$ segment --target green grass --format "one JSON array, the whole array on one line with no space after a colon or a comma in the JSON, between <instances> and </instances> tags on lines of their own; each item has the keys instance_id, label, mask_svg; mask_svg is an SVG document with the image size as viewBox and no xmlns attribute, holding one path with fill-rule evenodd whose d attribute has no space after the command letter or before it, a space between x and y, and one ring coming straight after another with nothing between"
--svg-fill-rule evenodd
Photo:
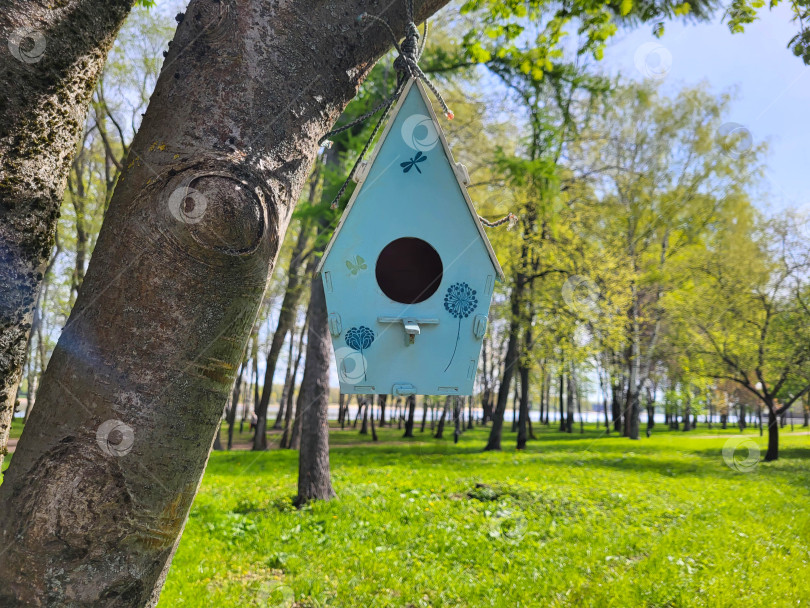
<instances>
[{"instance_id":1,"label":"green grass","mask_svg":"<svg viewBox=\"0 0 810 608\"><path fill-rule=\"evenodd\" d=\"M514 452L514 434L504 436L504 453L481 453L487 430L468 431L458 444L433 440L427 434L403 441L400 431L383 429L377 445L361 439L355 430L333 432L332 473L338 499L297 510L291 506L296 487L297 455L289 451L213 453L158 606L417 607L631 607L784 607L810 605L810 436L782 433L782 457L777 463L761 463L750 473L735 472L722 461L722 446L736 431L701 430L687 434L665 432L635 442L615 437L600 437L594 428L568 436L543 428L525 453ZM750 434L764 449L764 440Z\"/></svg>"},{"instance_id":2,"label":"green grass","mask_svg":"<svg viewBox=\"0 0 810 608\"><path fill-rule=\"evenodd\" d=\"M23 420L20 418L13 418L12 421L9 438L16 439L20 437L23 427Z\"/></svg>"}]
</instances>

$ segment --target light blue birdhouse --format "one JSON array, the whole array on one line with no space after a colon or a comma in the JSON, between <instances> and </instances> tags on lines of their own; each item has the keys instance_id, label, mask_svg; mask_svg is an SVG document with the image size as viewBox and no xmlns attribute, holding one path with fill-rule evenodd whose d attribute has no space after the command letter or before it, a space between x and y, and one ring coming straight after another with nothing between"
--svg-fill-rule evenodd
<instances>
[{"instance_id":1,"label":"light blue birdhouse","mask_svg":"<svg viewBox=\"0 0 810 608\"><path fill-rule=\"evenodd\" d=\"M465 167L455 162L421 82L412 80L405 87L368 163L359 167L354 180L359 182L318 268L323 280L341 392L349 394L379 393L400 395L417 394L472 395L495 279L504 275L465 188L469 180Z\"/></svg>"}]
</instances>

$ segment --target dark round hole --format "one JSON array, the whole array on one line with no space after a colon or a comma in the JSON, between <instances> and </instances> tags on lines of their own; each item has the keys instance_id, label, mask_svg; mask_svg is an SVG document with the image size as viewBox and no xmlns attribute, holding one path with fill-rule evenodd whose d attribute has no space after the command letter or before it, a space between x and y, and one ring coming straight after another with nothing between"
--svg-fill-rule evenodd
<instances>
[{"instance_id":1,"label":"dark round hole","mask_svg":"<svg viewBox=\"0 0 810 608\"><path fill-rule=\"evenodd\" d=\"M418 238L405 237L392 241L381 251L376 264L376 279L383 293L396 302L407 304L423 302L436 292L441 282L443 274L443 267L440 256L430 244Z\"/></svg>"}]
</instances>

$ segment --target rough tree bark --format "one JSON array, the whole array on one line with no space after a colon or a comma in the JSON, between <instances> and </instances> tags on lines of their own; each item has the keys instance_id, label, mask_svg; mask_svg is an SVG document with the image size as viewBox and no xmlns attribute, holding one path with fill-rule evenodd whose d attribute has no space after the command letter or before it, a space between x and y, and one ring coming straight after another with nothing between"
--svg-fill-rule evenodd
<instances>
[{"instance_id":1,"label":"rough tree bark","mask_svg":"<svg viewBox=\"0 0 810 608\"><path fill-rule=\"evenodd\" d=\"M311 292L308 312L309 326L307 341L305 368L296 408L297 416L301 416L301 437L299 455L298 495L296 501L299 506L313 500L328 500L335 496L331 483L329 459L329 427L328 423L329 387L329 364L331 353L331 341L328 329L328 316L322 280L319 275L311 280Z\"/></svg>"},{"instance_id":2,"label":"rough tree bark","mask_svg":"<svg viewBox=\"0 0 810 608\"><path fill-rule=\"evenodd\" d=\"M383 26L357 22L360 12L383 14L396 32L404 32L404 4L370 0L321 3L270 3L263 0L191 0L168 54L151 101L108 210L83 287L44 376L39 397L0 490L0 549L5 551L0 569L0 604L154 606L206 463L219 419L294 205L317 151L317 143L355 93L360 81L390 43ZM418 2L419 21L442 6L447 0ZM87 40L63 32L52 40ZM105 7L118 3L108 1L80 3Z\"/></svg>"},{"instance_id":3,"label":"rough tree bark","mask_svg":"<svg viewBox=\"0 0 810 608\"><path fill-rule=\"evenodd\" d=\"M0 53L0 71L3 75L3 89L0 95L0 286L0 461L2 465L38 292L51 254L59 211L77 142L81 134L94 87L103 68L109 49L135 0L66 0L58 3L28 0L7 0L0 11L0 38L4 47Z\"/></svg>"}]
</instances>

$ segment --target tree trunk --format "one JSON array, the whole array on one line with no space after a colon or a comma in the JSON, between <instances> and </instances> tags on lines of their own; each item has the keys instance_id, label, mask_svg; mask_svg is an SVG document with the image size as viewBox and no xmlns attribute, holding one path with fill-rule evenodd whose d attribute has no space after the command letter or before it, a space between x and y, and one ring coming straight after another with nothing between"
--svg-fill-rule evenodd
<instances>
[{"instance_id":1,"label":"tree trunk","mask_svg":"<svg viewBox=\"0 0 810 608\"><path fill-rule=\"evenodd\" d=\"M378 395L378 403L380 410L380 422L379 426L382 427L386 426L385 414L387 399L387 394Z\"/></svg>"},{"instance_id":2,"label":"tree trunk","mask_svg":"<svg viewBox=\"0 0 810 608\"><path fill-rule=\"evenodd\" d=\"M36 302L54 242L58 217L70 168L94 89L116 35L135 0L67 0L57 3L8 0L0 13L0 38L3 42L0 65L5 86L0 98L0 451L0 468L3 460Z\"/></svg>"},{"instance_id":3,"label":"tree trunk","mask_svg":"<svg viewBox=\"0 0 810 608\"><path fill-rule=\"evenodd\" d=\"M295 323L295 314L298 308L301 292L300 283L301 279L300 268L303 261L302 255L308 241L309 231L307 224L303 224L290 260L287 277L288 281L281 307L276 328L267 357L262 396L256 411L257 419L257 432L254 438L254 450L266 450L266 439L267 413L272 392L274 375L280 353L287 335L292 329ZM273 428L279 428L281 417L280 410Z\"/></svg>"},{"instance_id":4,"label":"tree trunk","mask_svg":"<svg viewBox=\"0 0 810 608\"><path fill-rule=\"evenodd\" d=\"M501 450L502 430L511 382L515 368L518 362L519 351L518 347L520 326L520 316L525 284L525 276L519 272L516 278L516 282L510 297L511 302L510 309L511 315L509 329L509 336L502 378L498 393L497 404L492 419L493 425L484 451ZM524 245L524 259L526 248Z\"/></svg>"},{"instance_id":5,"label":"tree trunk","mask_svg":"<svg viewBox=\"0 0 810 608\"><path fill-rule=\"evenodd\" d=\"M622 430L622 416L619 394L620 386L614 381L611 385L611 408L614 431L620 433Z\"/></svg>"},{"instance_id":6,"label":"tree trunk","mask_svg":"<svg viewBox=\"0 0 810 608\"><path fill-rule=\"evenodd\" d=\"M451 396L447 396L445 399L441 414L439 418L436 432L434 436L437 439L443 439L443 434L445 425L446 417L450 403Z\"/></svg>"},{"instance_id":7,"label":"tree trunk","mask_svg":"<svg viewBox=\"0 0 810 608\"><path fill-rule=\"evenodd\" d=\"M375 426L375 419L374 412L372 409L372 414L370 418L371 431L372 437L372 441L378 441L378 437ZM370 403L374 404L373 403L373 395L369 395Z\"/></svg>"},{"instance_id":8,"label":"tree trunk","mask_svg":"<svg viewBox=\"0 0 810 608\"><path fill-rule=\"evenodd\" d=\"M310 298L308 313L309 328L307 342L305 367L296 407L297 417L301 417L301 437L299 455L298 495L295 503L300 505L312 500L328 500L335 496L331 483L329 456L329 433L328 412L330 388L329 383L329 365L331 353L331 341L328 329L328 317L322 279L317 275L311 280Z\"/></svg>"},{"instance_id":9,"label":"tree trunk","mask_svg":"<svg viewBox=\"0 0 810 608\"><path fill-rule=\"evenodd\" d=\"M423 397L423 414L421 422L420 430L421 434L425 432L426 425L428 417L428 410L429 400L427 397ZM431 423L431 431L433 425Z\"/></svg>"},{"instance_id":10,"label":"tree trunk","mask_svg":"<svg viewBox=\"0 0 810 608\"><path fill-rule=\"evenodd\" d=\"M691 397L687 390L687 396L685 402L685 410L683 418L683 431L685 432L691 430Z\"/></svg>"},{"instance_id":11,"label":"tree trunk","mask_svg":"<svg viewBox=\"0 0 810 608\"><path fill-rule=\"evenodd\" d=\"M528 432L527 425L529 421L529 411L528 407L529 389L529 367L521 360L518 371L520 380L519 382L521 390L517 431L517 449L521 450L525 449L528 438ZM524 338L526 346L532 344L530 327L526 329Z\"/></svg>"},{"instance_id":12,"label":"tree trunk","mask_svg":"<svg viewBox=\"0 0 810 608\"><path fill-rule=\"evenodd\" d=\"M232 394L231 405L228 411L227 419L228 427L228 434L227 449L231 451L233 444L233 436L238 405L241 394L243 373L247 362L244 362L240 367L238 375L234 385Z\"/></svg>"},{"instance_id":13,"label":"tree trunk","mask_svg":"<svg viewBox=\"0 0 810 608\"><path fill-rule=\"evenodd\" d=\"M574 414L574 397L575 399L574 378L573 373L569 373L567 378L566 395L566 413L565 430L568 434L573 432Z\"/></svg>"},{"instance_id":14,"label":"tree trunk","mask_svg":"<svg viewBox=\"0 0 810 608\"><path fill-rule=\"evenodd\" d=\"M779 456L779 431L778 416L772 403L768 403L768 445L766 454L764 460L767 462L778 460Z\"/></svg>"},{"instance_id":15,"label":"tree trunk","mask_svg":"<svg viewBox=\"0 0 810 608\"><path fill-rule=\"evenodd\" d=\"M565 415L564 392L564 388L565 378L564 373L560 373L559 378L559 417L560 423L559 432L565 432L567 427L566 422Z\"/></svg>"},{"instance_id":16,"label":"tree trunk","mask_svg":"<svg viewBox=\"0 0 810 608\"><path fill-rule=\"evenodd\" d=\"M407 397L408 415L405 424L405 431L403 437L413 437L414 418L416 403L416 399L415 395L411 395Z\"/></svg>"},{"instance_id":17,"label":"tree trunk","mask_svg":"<svg viewBox=\"0 0 810 608\"><path fill-rule=\"evenodd\" d=\"M355 93L359 82L391 42L383 27L356 23L358 13L384 13L395 32L404 32L405 8L380 1L276 4L258 0L192 0L173 43L105 219L79 298L61 335L40 387L39 399L0 490L0 538L13 539L0 566L0 603L34 603L47 596L52 605L115 603L118 607L154 605L195 495L234 375L259 307L271 267L322 136ZM54 44L89 43L93 38L54 31L49 38ZM445 0L418 2L419 21L444 4ZM103 17L119 2L82 2ZM52 55L65 65L77 63L69 48ZM29 109L47 107L36 99L26 101ZM23 90L25 75L9 80ZM59 145L48 147L50 153L63 155ZM16 137L16 141L38 141L39 137ZM37 269L28 264L20 276Z\"/></svg>"},{"instance_id":18,"label":"tree trunk","mask_svg":"<svg viewBox=\"0 0 810 608\"><path fill-rule=\"evenodd\" d=\"M367 435L369 431L368 430L369 404L368 396L364 395L363 394L362 401L363 417L361 427L359 434L363 435Z\"/></svg>"},{"instance_id":19,"label":"tree trunk","mask_svg":"<svg viewBox=\"0 0 810 608\"><path fill-rule=\"evenodd\" d=\"M294 380L292 376L292 371L294 363L293 350L295 342L294 333L290 335L287 365L282 393L279 402L279 413L284 412L282 436L280 440L279 447L285 450L288 441L292 416L292 403L291 392L293 389ZM254 450L255 448L255 435L254 437ZM256 431L258 433L258 423ZM299 344L299 351L301 347ZM264 443L266 444L266 438Z\"/></svg>"}]
</instances>

